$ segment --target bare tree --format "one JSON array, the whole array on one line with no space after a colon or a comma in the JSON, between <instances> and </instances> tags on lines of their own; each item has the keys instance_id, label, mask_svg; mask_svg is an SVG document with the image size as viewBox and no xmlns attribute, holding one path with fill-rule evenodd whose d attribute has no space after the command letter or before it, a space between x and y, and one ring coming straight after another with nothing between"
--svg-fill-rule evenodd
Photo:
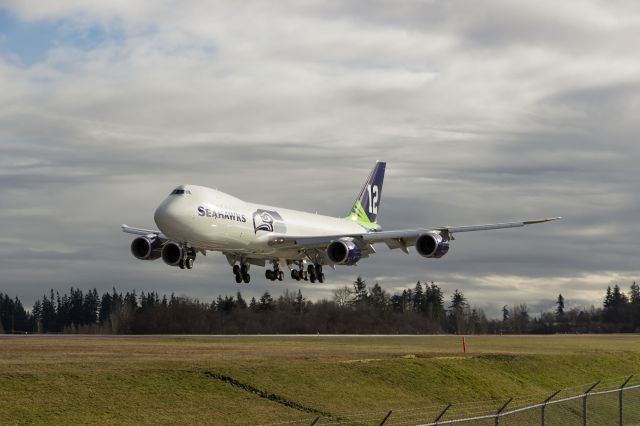
<instances>
[{"instance_id":1,"label":"bare tree","mask_svg":"<svg viewBox=\"0 0 640 426\"><path fill-rule=\"evenodd\" d=\"M354 298L353 291L349 287L345 286L344 287L333 290L333 300L335 304L339 307L347 307L353 302Z\"/></svg>"}]
</instances>

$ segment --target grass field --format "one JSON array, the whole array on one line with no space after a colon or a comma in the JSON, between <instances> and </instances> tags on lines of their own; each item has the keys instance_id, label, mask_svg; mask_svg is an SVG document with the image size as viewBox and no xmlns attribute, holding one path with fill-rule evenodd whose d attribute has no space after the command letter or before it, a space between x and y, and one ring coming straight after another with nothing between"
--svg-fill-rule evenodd
<instances>
[{"instance_id":1,"label":"grass field","mask_svg":"<svg viewBox=\"0 0 640 426\"><path fill-rule=\"evenodd\" d=\"M446 403L455 403L451 413L496 407L508 397L516 397L514 404L541 400L553 390L570 387L565 393L579 394L589 383L604 379L602 386L614 387L626 376L640 372L640 336L467 336L468 354L462 354L461 338L452 336L345 337L315 336L285 337L110 337L19 336L0 338L0 424L139 424L274 424L293 421L308 425L317 415L328 421L355 424L377 424L389 410L395 410L389 424L432 419Z\"/></svg>"}]
</instances>

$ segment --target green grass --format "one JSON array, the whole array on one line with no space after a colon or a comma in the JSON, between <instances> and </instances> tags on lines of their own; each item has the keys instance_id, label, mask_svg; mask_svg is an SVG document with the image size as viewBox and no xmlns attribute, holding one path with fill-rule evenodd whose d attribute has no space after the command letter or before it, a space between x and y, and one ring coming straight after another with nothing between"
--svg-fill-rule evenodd
<instances>
[{"instance_id":1,"label":"green grass","mask_svg":"<svg viewBox=\"0 0 640 426\"><path fill-rule=\"evenodd\" d=\"M326 413L325 421L341 420L351 424L375 424L390 410L395 410L390 422L431 420L446 403L454 403L450 416L496 408L509 397L515 397L514 405L541 400L555 389L570 388L561 395L578 394L590 383L603 379L612 379L599 388L616 386L626 376L640 372L640 336L467 336L469 353L462 355L460 338L449 336L382 337L299 337L131 338L49 337L27 336L0 339L0 424L140 424L264 424L291 421L307 424L319 413ZM236 381L293 403L295 408L261 397L255 393L211 377L208 372L231 377Z\"/></svg>"}]
</instances>

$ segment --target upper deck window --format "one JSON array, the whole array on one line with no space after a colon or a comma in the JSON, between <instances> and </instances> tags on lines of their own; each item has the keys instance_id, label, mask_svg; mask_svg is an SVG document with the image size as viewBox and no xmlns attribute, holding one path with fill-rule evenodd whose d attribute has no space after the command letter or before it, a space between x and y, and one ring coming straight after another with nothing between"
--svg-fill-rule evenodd
<instances>
[{"instance_id":1,"label":"upper deck window","mask_svg":"<svg viewBox=\"0 0 640 426\"><path fill-rule=\"evenodd\" d=\"M191 191L178 188L174 190L173 190L170 195L185 195L183 194L191 195Z\"/></svg>"}]
</instances>

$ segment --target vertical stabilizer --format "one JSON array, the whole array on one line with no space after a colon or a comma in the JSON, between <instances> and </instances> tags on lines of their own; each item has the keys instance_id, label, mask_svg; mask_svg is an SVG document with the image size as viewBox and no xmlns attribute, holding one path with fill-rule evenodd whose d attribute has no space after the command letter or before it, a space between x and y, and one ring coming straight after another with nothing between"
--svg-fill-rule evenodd
<instances>
[{"instance_id":1,"label":"vertical stabilizer","mask_svg":"<svg viewBox=\"0 0 640 426\"><path fill-rule=\"evenodd\" d=\"M347 219L358 222L361 225L370 229L378 229L380 228L377 222L378 213L381 201L382 189L386 163L378 160L368 177Z\"/></svg>"}]
</instances>

